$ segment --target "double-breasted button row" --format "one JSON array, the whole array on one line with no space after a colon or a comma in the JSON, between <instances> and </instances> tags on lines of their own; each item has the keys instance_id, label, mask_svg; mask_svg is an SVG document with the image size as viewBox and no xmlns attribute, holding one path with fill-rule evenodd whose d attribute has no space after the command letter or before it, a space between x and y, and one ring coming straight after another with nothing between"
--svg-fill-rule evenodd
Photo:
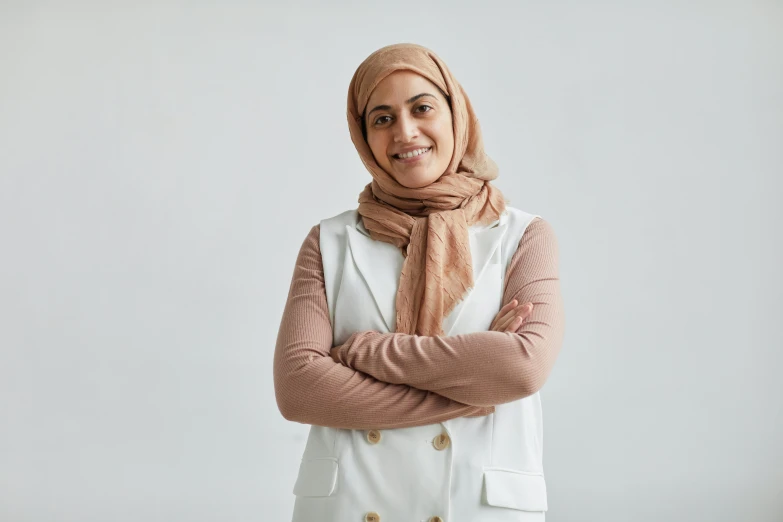
<instances>
[{"instance_id":1,"label":"double-breasted button row","mask_svg":"<svg viewBox=\"0 0 783 522\"><path fill-rule=\"evenodd\" d=\"M440 435L436 436L433 440L433 444L436 449L440 451L446 449L450 444L450 439L449 435L445 433L441 433Z\"/></svg>"},{"instance_id":2,"label":"double-breasted button row","mask_svg":"<svg viewBox=\"0 0 783 522\"><path fill-rule=\"evenodd\" d=\"M432 443L436 449L440 451L445 449L449 447L450 443L450 439L449 435L445 433L441 433L433 439ZM366 435L366 438L369 443L374 445L379 443L382 437L380 430L369 430Z\"/></svg>"}]
</instances>

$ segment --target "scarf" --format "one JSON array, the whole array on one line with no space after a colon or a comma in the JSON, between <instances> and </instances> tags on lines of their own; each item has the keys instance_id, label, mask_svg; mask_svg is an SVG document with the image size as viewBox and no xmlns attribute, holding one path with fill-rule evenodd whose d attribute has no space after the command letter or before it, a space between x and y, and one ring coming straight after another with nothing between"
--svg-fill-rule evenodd
<instances>
[{"instance_id":1,"label":"scarf","mask_svg":"<svg viewBox=\"0 0 783 522\"><path fill-rule=\"evenodd\" d=\"M413 44L396 44L379 49L366 58L357 69L349 85L347 115L351 138L363 162L373 179L360 194L358 211L365 227L373 239L393 244L401 249L404 258L396 299L396 332L428 336L443 335L442 322L474 286L468 227L475 224L489 224L497 220L506 207L502 192L488 182L498 177L497 165L485 154L479 124L467 95L441 59L432 50ZM422 188L409 188L400 184L377 164L362 131L362 118L373 89L387 76L400 69L417 73L439 87L450 99L454 137L454 153L446 170L438 180Z\"/></svg>"}]
</instances>

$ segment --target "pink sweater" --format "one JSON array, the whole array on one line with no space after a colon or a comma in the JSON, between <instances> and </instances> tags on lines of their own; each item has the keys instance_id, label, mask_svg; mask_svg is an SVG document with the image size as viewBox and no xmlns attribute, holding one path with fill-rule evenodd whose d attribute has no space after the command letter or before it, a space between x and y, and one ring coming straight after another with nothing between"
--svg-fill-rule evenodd
<instances>
[{"instance_id":1,"label":"pink sweater","mask_svg":"<svg viewBox=\"0 0 783 522\"><path fill-rule=\"evenodd\" d=\"M299 252L277 338L274 359L274 383L278 407L286 419L306 424L353 429L384 429L424 425L464 416L479 416L494 412L494 406L531 395L542 387L558 355L564 335L564 313L558 274L558 247L556 237L549 223L536 217L524 233L512 258L506 276L503 305L515 298L521 303L533 302L533 314L513 333L489 331L449 336L420 336L397 333L356 332L341 346L332 347L333 336L327 304L319 242L320 226L314 226L304 241Z\"/></svg>"}]
</instances>

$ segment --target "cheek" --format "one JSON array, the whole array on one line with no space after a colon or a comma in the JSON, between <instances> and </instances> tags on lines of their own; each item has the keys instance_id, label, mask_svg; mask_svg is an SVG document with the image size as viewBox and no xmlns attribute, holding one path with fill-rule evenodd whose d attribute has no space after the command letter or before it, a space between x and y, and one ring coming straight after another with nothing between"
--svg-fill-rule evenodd
<instances>
[{"instance_id":1,"label":"cheek","mask_svg":"<svg viewBox=\"0 0 783 522\"><path fill-rule=\"evenodd\" d=\"M436 129L435 129L437 141L441 149L441 153L445 153L447 155L451 155L454 145L453 130L452 125L450 120L439 121Z\"/></svg>"},{"instance_id":2,"label":"cheek","mask_svg":"<svg viewBox=\"0 0 783 522\"><path fill-rule=\"evenodd\" d=\"M386 156L385 149L386 149L384 139L376 133L372 133L374 134L368 135L367 141L373 155L377 161L385 161Z\"/></svg>"}]
</instances>

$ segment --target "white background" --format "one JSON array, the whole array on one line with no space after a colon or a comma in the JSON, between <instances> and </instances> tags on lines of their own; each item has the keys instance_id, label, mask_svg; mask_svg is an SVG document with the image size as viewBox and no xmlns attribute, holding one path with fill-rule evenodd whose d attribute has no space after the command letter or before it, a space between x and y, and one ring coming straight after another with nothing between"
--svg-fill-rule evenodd
<instances>
[{"instance_id":1,"label":"white background","mask_svg":"<svg viewBox=\"0 0 783 522\"><path fill-rule=\"evenodd\" d=\"M783 7L781 2L643 2L399 2L272 6L257 2L41 3L0 1L0 518L1 522L284 521L290 518L292 488L308 427L283 420L275 405L271 366L276 335L298 248L312 224L352 207L369 178L350 141L345 117L347 88L356 66L377 47L402 41L429 46L444 59L472 99L483 128L487 151L501 167L497 184L516 207L549 219L558 234L567 323L565 344L544 390L545 458L551 521L779 521L783 519L783 205Z\"/></svg>"}]
</instances>

